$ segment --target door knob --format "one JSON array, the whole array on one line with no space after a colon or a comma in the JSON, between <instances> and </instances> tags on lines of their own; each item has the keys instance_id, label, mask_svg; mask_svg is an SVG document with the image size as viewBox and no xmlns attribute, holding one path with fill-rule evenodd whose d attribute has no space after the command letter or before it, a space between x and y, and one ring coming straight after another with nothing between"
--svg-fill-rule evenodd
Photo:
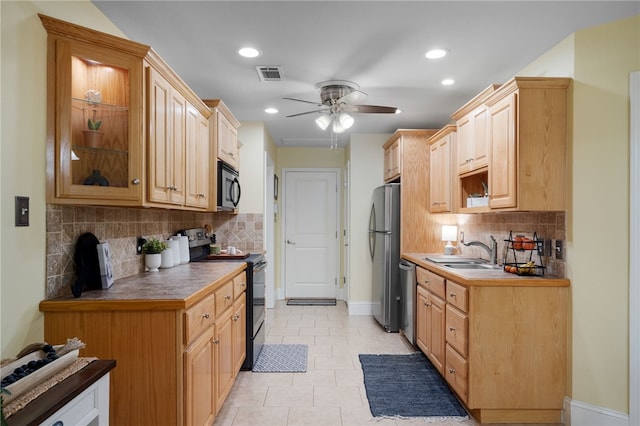
<instances>
[{"instance_id":1,"label":"door knob","mask_svg":"<svg viewBox=\"0 0 640 426\"><path fill-rule=\"evenodd\" d=\"M296 243L293 241L287 239L287 244L295 245Z\"/></svg>"}]
</instances>

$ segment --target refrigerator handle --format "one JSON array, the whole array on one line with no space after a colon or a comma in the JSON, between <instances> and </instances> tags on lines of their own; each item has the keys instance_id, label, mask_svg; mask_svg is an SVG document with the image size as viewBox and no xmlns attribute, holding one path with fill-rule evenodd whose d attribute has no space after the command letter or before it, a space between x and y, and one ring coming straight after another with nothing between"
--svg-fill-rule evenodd
<instances>
[{"instance_id":1,"label":"refrigerator handle","mask_svg":"<svg viewBox=\"0 0 640 426\"><path fill-rule=\"evenodd\" d=\"M372 261L374 257L375 245L375 211L373 203L371 207L369 226L369 242L370 254Z\"/></svg>"}]
</instances>

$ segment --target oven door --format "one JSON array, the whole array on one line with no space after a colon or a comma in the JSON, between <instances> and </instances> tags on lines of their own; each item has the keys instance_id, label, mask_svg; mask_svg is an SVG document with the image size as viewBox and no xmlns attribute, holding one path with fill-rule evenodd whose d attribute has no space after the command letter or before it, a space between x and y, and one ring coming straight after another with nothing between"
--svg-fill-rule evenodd
<instances>
[{"instance_id":1,"label":"oven door","mask_svg":"<svg viewBox=\"0 0 640 426\"><path fill-rule=\"evenodd\" d=\"M218 161L217 204L217 211L232 211L236 209L240 200L241 194L241 189L239 181L239 173L221 161Z\"/></svg>"},{"instance_id":2,"label":"oven door","mask_svg":"<svg viewBox=\"0 0 640 426\"><path fill-rule=\"evenodd\" d=\"M266 287L265 282L265 271L267 262L263 260L253 265L253 278L252 282L253 298L252 303L254 329L253 330L254 334L256 333L260 326L264 321L266 315L265 298Z\"/></svg>"}]
</instances>

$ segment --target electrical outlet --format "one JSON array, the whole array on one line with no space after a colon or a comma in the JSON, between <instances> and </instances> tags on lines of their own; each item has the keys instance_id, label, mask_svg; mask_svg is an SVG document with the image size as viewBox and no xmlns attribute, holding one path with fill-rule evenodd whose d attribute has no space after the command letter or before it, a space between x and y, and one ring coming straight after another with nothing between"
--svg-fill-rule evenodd
<instances>
[{"instance_id":1,"label":"electrical outlet","mask_svg":"<svg viewBox=\"0 0 640 426\"><path fill-rule=\"evenodd\" d=\"M136 250L136 254L140 255L141 253L142 255L142 247L147 240L141 237L138 237L137 239Z\"/></svg>"},{"instance_id":2,"label":"electrical outlet","mask_svg":"<svg viewBox=\"0 0 640 426\"><path fill-rule=\"evenodd\" d=\"M564 251L564 241L562 240L556 240L555 243L555 255L556 259L560 260L564 259L565 254Z\"/></svg>"}]
</instances>

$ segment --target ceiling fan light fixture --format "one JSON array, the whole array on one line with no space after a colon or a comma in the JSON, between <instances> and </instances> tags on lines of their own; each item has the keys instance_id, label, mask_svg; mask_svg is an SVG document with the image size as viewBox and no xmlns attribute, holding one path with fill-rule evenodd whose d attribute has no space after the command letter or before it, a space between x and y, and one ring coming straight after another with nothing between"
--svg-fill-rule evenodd
<instances>
[{"instance_id":1,"label":"ceiling fan light fixture","mask_svg":"<svg viewBox=\"0 0 640 426\"><path fill-rule=\"evenodd\" d=\"M346 130L352 127L354 123L354 118L350 115L348 113L342 112L337 115L337 121L344 130Z\"/></svg>"},{"instance_id":2,"label":"ceiling fan light fixture","mask_svg":"<svg viewBox=\"0 0 640 426\"><path fill-rule=\"evenodd\" d=\"M440 48L436 48L430 50L426 52L425 57L428 59L439 59L444 57L448 55L449 51L446 49Z\"/></svg>"},{"instance_id":3,"label":"ceiling fan light fixture","mask_svg":"<svg viewBox=\"0 0 640 426\"><path fill-rule=\"evenodd\" d=\"M322 130L326 130L331 123L332 119L331 115L327 114L322 114L322 115L318 117L315 121L317 126Z\"/></svg>"},{"instance_id":4,"label":"ceiling fan light fixture","mask_svg":"<svg viewBox=\"0 0 640 426\"><path fill-rule=\"evenodd\" d=\"M334 120L333 123L333 128L332 126L333 133L340 134L338 133L343 133L346 129L346 128L342 126L338 120Z\"/></svg>"}]
</instances>

